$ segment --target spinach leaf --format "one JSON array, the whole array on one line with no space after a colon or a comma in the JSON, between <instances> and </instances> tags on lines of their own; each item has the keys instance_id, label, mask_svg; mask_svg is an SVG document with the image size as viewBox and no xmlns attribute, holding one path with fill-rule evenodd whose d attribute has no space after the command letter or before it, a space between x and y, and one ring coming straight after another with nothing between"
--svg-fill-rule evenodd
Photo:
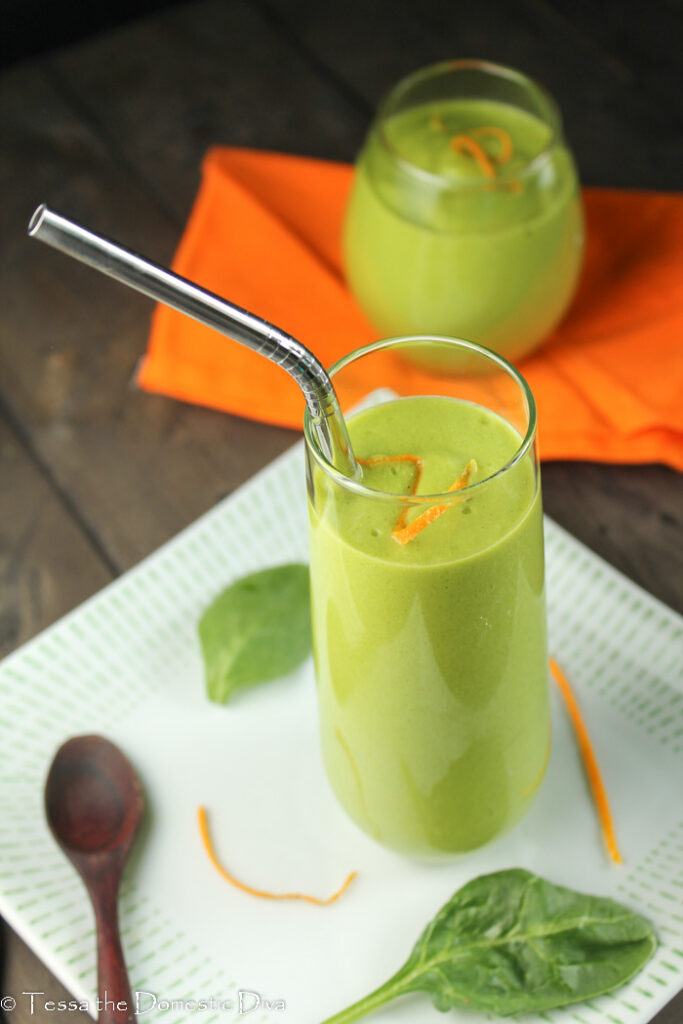
<instances>
[{"instance_id":1,"label":"spinach leaf","mask_svg":"<svg viewBox=\"0 0 683 1024\"><path fill-rule=\"evenodd\" d=\"M475 878L454 894L422 934L405 965L390 980L366 998L329 1019L325 1024L350 1024L402 994L418 990L426 991L439 1011L465 1007L503 1015L546 1010L606 993L631 978L651 957L657 944L650 922L610 899L585 895L555 885L523 869L510 869Z\"/></svg>"},{"instance_id":2,"label":"spinach leaf","mask_svg":"<svg viewBox=\"0 0 683 1024\"><path fill-rule=\"evenodd\" d=\"M292 563L261 571L239 579L220 594L203 614L199 623L199 634L204 660L208 698L218 703L225 703L235 689L282 676L296 668L308 655L311 649L309 573L307 565Z\"/></svg>"}]
</instances>

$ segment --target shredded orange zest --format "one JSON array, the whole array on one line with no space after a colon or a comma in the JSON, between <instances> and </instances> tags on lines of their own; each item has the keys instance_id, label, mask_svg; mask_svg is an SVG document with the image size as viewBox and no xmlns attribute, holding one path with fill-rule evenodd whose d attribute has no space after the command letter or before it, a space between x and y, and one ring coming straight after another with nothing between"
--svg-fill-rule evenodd
<instances>
[{"instance_id":1,"label":"shredded orange zest","mask_svg":"<svg viewBox=\"0 0 683 1024\"><path fill-rule=\"evenodd\" d=\"M475 127L471 132L472 138L491 136L495 137L500 142L500 151L497 156L491 156L490 159L499 166L506 164L512 157L514 150L512 140L510 135L506 130L494 125L487 125L485 126Z\"/></svg>"},{"instance_id":2,"label":"shredded orange zest","mask_svg":"<svg viewBox=\"0 0 683 1024\"><path fill-rule=\"evenodd\" d=\"M517 194L522 192L522 185L518 180L504 181L498 181L496 168L500 168L509 162L514 152L514 147L510 134L504 129L494 125L485 125L472 128L469 135L465 134L455 136L450 139L450 145L457 152L471 157L475 159L485 177L492 181L483 188L488 191L502 189ZM476 139L492 137L499 142L499 153L490 155Z\"/></svg>"},{"instance_id":3,"label":"shredded orange zest","mask_svg":"<svg viewBox=\"0 0 683 1024\"><path fill-rule=\"evenodd\" d=\"M606 792L592 744L569 681L556 661L550 658L551 671L563 697L573 725L586 770L599 817L608 853L615 863L622 863L622 858L615 835L612 817Z\"/></svg>"},{"instance_id":4,"label":"shredded orange zest","mask_svg":"<svg viewBox=\"0 0 683 1024\"><path fill-rule=\"evenodd\" d=\"M485 177L494 179L496 175L495 169L491 160L481 145L472 138L466 135L458 135L450 138L450 145L456 152L473 157L476 161Z\"/></svg>"},{"instance_id":5,"label":"shredded orange zest","mask_svg":"<svg viewBox=\"0 0 683 1024\"><path fill-rule=\"evenodd\" d=\"M371 466L387 462L404 461L412 462L415 466L415 472L409 493L413 495L416 493L421 475L423 466L422 461L419 456L408 454L401 454L393 456L378 456L365 459L360 458L356 460L361 464ZM408 507L406 506L399 515L394 530L399 529L403 527L408 513Z\"/></svg>"},{"instance_id":6,"label":"shredded orange zest","mask_svg":"<svg viewBox=\"0 0 683 1024\"><path fill-rule=\"evenodd\" d=\"M409 507L405 506L399 515L392 531L392 535L400 544L406 544L451 507L450 503L430 507L408 525L406 523ZM360 464L370 466L399 461L404 462L411 462L416 466L409 494L416 495L423 468L422 459L418 456L410 454L400 454L391 456L378 456L356 459ZM466 486L472 473L477 471L477 462L472 458L468 463L464 471L449 488L449 492L460 490Z\"/></svg>"},{"instance_id":7,"label":"shredded orange zest","mask_svg":"<svg viewBox=\"0 0 683 1024\"><path fill-rule=\"evenodd\" d=\"M357 871L351 872L339 890L326 900L300 893L289 893L277 894L256 889L241 882L230 875L217 859L210 838L205 807L201 806L198 809L198 821L203 844L211 862L220 874L235 887L246 893L259 898L273 900L301 900L319 906L328 906L337 900L349 887L357 875Z\"/></svg>"},{"instance_id":8,"label":"shredded orange zest","mask_svg":"<svg viewBox=\"0 0 683 1024\"><path fill-rule=\"evenodd\" d=\"M522 183L518 180L514 179L506 182L502 182L496 187L501 188L516 194L520 194L523 189Z\"/></svg>"},{"instance_id":9,"label":"shredded orange zest","mask_svg":"<svg viewBox=\"0 0 683 1024\"><path fill-rule=\"evenodd\" d=\"M397 522L392 532L392 536L401 544L405 544L410 541L451 507L451 502L430 507L418 516L408 525L403 525L405 516L402 521ZM468 462L464 471L449 488L449 492L460 490L467 486L471 473L476 472L477 466L476 460L472 459Z\"/></svg>"}]
</instances>

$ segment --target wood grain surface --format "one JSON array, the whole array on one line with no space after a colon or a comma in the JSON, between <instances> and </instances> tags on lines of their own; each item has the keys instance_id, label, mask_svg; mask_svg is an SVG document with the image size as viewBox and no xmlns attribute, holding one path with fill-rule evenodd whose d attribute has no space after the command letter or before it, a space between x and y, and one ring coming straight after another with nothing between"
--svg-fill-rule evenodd
<instances>
[{"instance_id":1,"label":"wood grain surface","mask_svg":"<svg viewBox=\"0 0 683 1024\"><path fill-rule=\"evenodd\" d=\"M146 340L152 306L145 299L26 239L26 222L41 200L163 262L170 261L199 183L200 160L210 144L218 143L353 160L379 98L400 76L426 63L455 56L480 56L517 66L544 82L560 103L584 183L653 189L680 189L683 160L679 59L682 24L679 0L638 0L632 5L555 0L480 0L477 4L432 0L371 0L329 4L304 0L203 0L174 7L7 68L0 77L0 566L0 652L8 652L156 548L291 444L294 433L140 393L130 384ZM616 466L556 462L542 467L546 511L601 556L677 610L683 610L682 484L680 476L663 466ZM3 992L42 991L55 1000L69 995L6 926ZM674 1024L683 1018L682 997L656 1017L657 1024ZM24 1000L10 1016L14 1024L35 1020ZM75 1023L88 1019L84 1013L52 1014Z\"/></svg>"}]
</instances>

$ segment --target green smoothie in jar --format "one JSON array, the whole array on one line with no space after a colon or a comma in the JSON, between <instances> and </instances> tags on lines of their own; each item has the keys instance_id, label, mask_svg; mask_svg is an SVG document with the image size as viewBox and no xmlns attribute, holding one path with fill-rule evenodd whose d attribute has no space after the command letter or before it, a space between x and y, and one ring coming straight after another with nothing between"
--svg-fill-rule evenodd
<instances>
[{"instance_id":1,"label":"green smoothie in jar","mask_svg":"<svg viewBox=\"0 0 683 1024\"><path fill-rule=\"evenodd\" d=\"M566 311L575 289L583 255L583 221L575 165L562 137L560 116L552 100L534 83L515 72L482 63L462 61L426 69L400 83L384 103L359 158L345 221L344 252L347 277L353 292L372 323L384 335L425 332L465 336L514 359L527 354L547 336Z\"/></svg>"},{"instance_id":2,"label":"green smoothie in jar","mask_svg":"<svg viewBox=\"0 0 683 1024\"><path fill-rule=\"evenodd\" d=\"M311 563L314 641L323 758L331 785L345 810L362 829L392 849L421 857L461 853L480 846L516 822L529 806L544 773L550 743L541 498L534 449L502 415L472 401L436 396L410 396L383 403L349 419L349 435L364 472L361 485L327 472L318 458L309 459Z\"/></svg>"}]
</instances>

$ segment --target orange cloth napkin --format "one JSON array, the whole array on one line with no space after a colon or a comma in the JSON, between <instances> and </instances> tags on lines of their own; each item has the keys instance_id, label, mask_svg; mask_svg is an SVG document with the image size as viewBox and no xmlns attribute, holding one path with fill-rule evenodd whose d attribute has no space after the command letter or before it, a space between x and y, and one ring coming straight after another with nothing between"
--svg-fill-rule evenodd
<instances>
[{"instance_id":1,"label":"orange cloth napkin","mask_svg":"<svg viewBox=\"0 0 683 1024\"><path fill-rule=\"evenodd\" d=\"M519 365L538 401L540 448L543 459L579 459L620 463L664 462L683 471L683 196L590 188L583 190L588 229L587 258L578 294L567 317L542 349ZM378 337L345 287L340 258L340 230L352 173L348 165L270 153L214 147L204 160L202 184L173 265L177 272L280 326L310 347L327 368L343 354ZM145 389L279 425L301 428L304 401L286 372L242 346L165 307L156 308L147 353L138 372L138 382ZM428 388L435 379L423 370L395 360L387 370L415 387ZM341 395L342 405L378 384L367 380L357 395ZM439 387L448 394L448 377L439 377Z\"/></svg>"}]
</instances>

